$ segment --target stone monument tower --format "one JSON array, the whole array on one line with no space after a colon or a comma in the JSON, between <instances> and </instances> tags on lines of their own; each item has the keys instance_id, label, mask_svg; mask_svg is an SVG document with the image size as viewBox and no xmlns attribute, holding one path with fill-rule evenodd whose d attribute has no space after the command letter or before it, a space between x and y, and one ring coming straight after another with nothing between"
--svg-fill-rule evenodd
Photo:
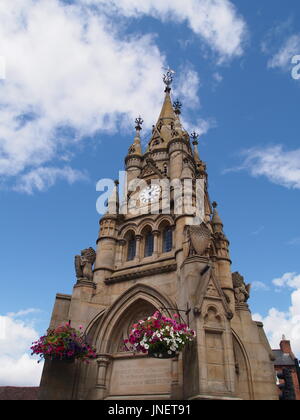
<instances>
[{"instance_id":1,"label":"stone monument tower","mask_svg":"<svg viewBox=\"0 0 300 420\"><path fill-rule=\"evenodd\" d=\"M222 221L217 210L217 204L210 201L207 186L207 169L198 152L198 136L194 132L190 137L180 122L181 105L179 100L172 104L171 95L172 72L168 71L164 78L166 87L163 106L146 151L142 151L141 140L142 118L136 119L136 134L125 160L127 179L125 196L120 190L117 182L113 194L116 211L111 211L112 205L101 219L96 253L92 248L86 249L75 260L77 279L72 295L57 295L50 326L52 328L71 320L73 326L83 325L87 336L97 350L98 358L89 364L46 361L42 378L40 392L40 399L126 400L167 399L205 400L212 399L241 400L278 399L271 350L261 323L252 320L247 302L250 295L250 288L239 273L232 273L228 239L224 234ZM177 358L160 360L125 351L123 341L136 321L152 315L157 310L171 315L178 311L196 332L197 338ZM186 187L192 206L187 209L183 204L181 185ZM163 194L163 186L170 184L169 193ZM199 214L193 210L201 207Z\"/></svg>"}]
</instances>

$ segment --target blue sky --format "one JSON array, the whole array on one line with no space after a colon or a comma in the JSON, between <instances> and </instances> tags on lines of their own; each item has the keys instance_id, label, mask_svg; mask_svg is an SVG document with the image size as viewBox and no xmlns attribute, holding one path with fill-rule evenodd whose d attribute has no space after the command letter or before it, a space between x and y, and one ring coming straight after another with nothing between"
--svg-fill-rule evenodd
<instances>
[{"instance_id":1,"label":"blue sky","mask_svg":"<svg viewBox=\"0 0 300 420\"><path fill-rule=\"evenodd\" d=\"M201 132L199 151L208 166L211 199L217 201L226 233L230 241L234 272L238 269L253 286L250 304L256 319L263 320L272 345L278 347L282 333L290 339L296 352L300 357L300 249L299 204L300 175L299 114L300 81L292 78L292 57L300 54L300 5L298 0L246 1L167 0L161 3L155 0L80 0L74 1L34 0L3 0L0 6L0 55L5 59L5 77L0 82L0 240L2 292L0 298L0 320L10 325L10 337L0 337L0 358L8 368L0 368L0 384L37 384L40 372L26 354L26 346L47 328L56 292L71 293L75 278L73 258L82 249L96 244L99 216L96 211L96 182L102 178L117 178L134 135L134 118L141 114L145 121L142 141L146 144L151 126L156 121L163 98L162 67L168 65L175 70L174 97L183 101L183 119L187 129ZM11 342L20 343L9 351ZM28 383L28 371L33 379Z\"/></svg>"}]
</instances>

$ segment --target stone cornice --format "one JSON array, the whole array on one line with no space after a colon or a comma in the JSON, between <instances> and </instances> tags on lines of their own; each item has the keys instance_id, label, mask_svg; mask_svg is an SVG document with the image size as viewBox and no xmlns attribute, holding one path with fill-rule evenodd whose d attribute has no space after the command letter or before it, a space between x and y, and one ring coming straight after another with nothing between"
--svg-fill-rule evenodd
<instances>
[{"instance_id":1,"label":"stone cornice","mask_svg":"<svg viewBox=\"0 0 300 420\"><path fill-rule=\"evenodd\" d=\"M100 271L108 271L113 272L114 270L109 267L107 267L101 266L103 267L95 268L93 271L94 273Z\"/></svg>"},{"instance_id":2,"label":"stone cornice","mask_svg":"<svg viewBox=\"0 0 300 420\"><path fill-rule=\"evenodd\" d=\"M108 278L105 280L105 284L109 285L126 281L136 279L143 277L147 277L152 276L158 274L170 272L178 270L177 269L177 264L175 263L176 264L171 264L169 265L150 268L138 272L136 271L132 271L132 272L113 277Z\"/></svg>"},{"instance_id":3,"label":"stone cornice","mask_svg":"<svg viewBox=\"0 0 300 420\"><path fill-rule=\"evenodd\" d=\"M83 287L90 287L88 288L96 289L96 284L93 282L84 278L80 279L78 279L76 285L75 283L74 288Z\"/></svg>"},{"instance_id":4,"label":"stone cornice","mask_svg":"<svg viewBox=\"0 0 300 420\"><path fill-rule=\"evenodd\" d=\"M66 300L70 301L72 299L72 295L62 294L58 294L60 293L56 294L56 299Z\"/></svg>"},{"instance_id":5,"label":"stone cornice","mask_svg":"<svg viewBox=\"0 0 300 420\"><path fill-rule=\"evenodd\" d=\"M128 161L131 159L137 159L142 161L144 159L142 155L134 154L130 155L127 155L125 159L125 163L127 166Z\"/></svg>"},{"instance_id":6,"label":"stone cornice","mask_svg":"<svg viewBox=\"0 0 300 420\"><path fill-rule=\"evenodd\" d=\"M96 244L97 244L102 240L112 240L116 242L118 241L115 237L109 236L101 236L97 239Z\"/></svg>"},{"instance_id":7,"label":"stone cornice","mask_svg":"<svg viewBox=\"0 0 300 420\"><path fill-rule=\"evenodd\" d=\"M170 152L170 147L174 144L179 143L184 144L189 147L190 147L189 141L188 141L185 139L181 137L177 137L175 138L170 141L169 141L168 145L168 149ZM176 150L172 150L172 152L173 154L173 151L177 151ZM180 150L182 149L178 150L178 151L182 151Z\"/></svg>"}]
</instances>

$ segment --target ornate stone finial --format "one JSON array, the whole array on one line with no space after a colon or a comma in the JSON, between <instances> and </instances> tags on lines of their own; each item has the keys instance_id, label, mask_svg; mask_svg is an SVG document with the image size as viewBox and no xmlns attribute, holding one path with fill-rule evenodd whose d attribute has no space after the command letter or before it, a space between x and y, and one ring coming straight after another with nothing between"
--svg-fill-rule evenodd
<instances>
[{"instance_id":1,"label":"ornate stone finial","mask_svg":"<svg viewBox=\"0 0 300 420\"><path fill-rule=\"evenodd\" d=\"M165 69L166 71L167 72L163 75L163 79L165 86L166 84L166 92L170 92L171 88L170 87L172 84L175 72L169 67L170 68Z\"/></svg>"},{"instance_id":2,"label":"ornate stone finial","mask_svg":"<svg viewBox=\"0 0 300 420\"><path fill-rule=\"evenodd\" d=\"M94 249L90 247L90 248L81 251L81 255L79 256L80 255L75 256L75 267L77 279L80 280L84 279L89 281L93 281L93 272L92 267L95 262L96 258L96 253Z\"/></svg>"},{"instance_id":3,"label":"ornate stone finial","mask_svg":"<svg viewBox=\"0 0 300 420\"><path fill-rule=\"evenodd\" d=\"M176 100L173 104L174 109L176 114L179 115L181 114L182 103L178 100Z\"/></svg>"},{"instance_id":4,"label":"ornate stone finial","mask_svg":"<svg viewBox=\"0 0 300 420\"><path fill-rule=\"evenodd\" d=\"M286 341L286 336L284 335L282 335L282 341Z\"/></svg>"},{"instance_id":5,"label":"ornate stone finial","mask_svg":"<svg viewBox=\"0 0 300 420\"><path fill-rule=\"evenodd\" d=\"M141 117L140 115L135 121L136 127L135 127L137 131L141 131L142 129L142 125L144 122L144 121Z\"/></svg>"},{"instance_id":6,"label":"ornate stone finial","mask_svg":"<svg viewBox=\"0 0 300 420\"><path fill-rule=\"evenodd\" d=\"M193 145L196 146L197 146L199 142L198 143L199 134L194 131L195 132L191 133L191 137L193 140Z\"/></svg>"}]
</instances>

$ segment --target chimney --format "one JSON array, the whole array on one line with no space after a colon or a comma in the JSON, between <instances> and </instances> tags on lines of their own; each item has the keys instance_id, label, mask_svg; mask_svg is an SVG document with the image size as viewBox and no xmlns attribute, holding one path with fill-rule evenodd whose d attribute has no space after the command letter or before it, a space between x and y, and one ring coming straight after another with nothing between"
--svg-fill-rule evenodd
<instances>
[{"instance_id":1,"label":"chimney","mask_svg":"<svg viewBox=\"0 0 300 420\"><path fill-rule=\"evenodd\" d=\"M288 339L287 341L284 335L280 343L280 347L281 351L285 354L289 354L294 359L295 357L292 351L290 342Z\"/></svg>"}]
</instances>

